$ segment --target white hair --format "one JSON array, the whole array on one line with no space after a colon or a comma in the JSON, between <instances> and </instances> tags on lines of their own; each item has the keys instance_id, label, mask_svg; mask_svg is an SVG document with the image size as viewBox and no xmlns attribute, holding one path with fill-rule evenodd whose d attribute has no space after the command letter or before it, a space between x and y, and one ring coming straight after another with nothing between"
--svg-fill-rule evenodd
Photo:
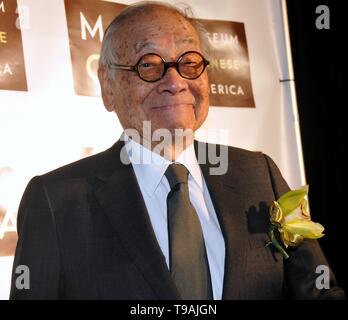
<instances>
[{"instance_id":1,"label":"white hair","mask_svg":"<svg viewBox=\"0 0 348 320\"><path fill-rule=\"evenodd\" d=\"M201 44L203 39L206 35L206 31L204 27L197 21L193 20L193 10L189 5L182 3L176 6L166 3L159 1L141 1L127 7L118 14L110 24L105 31L102 43L99 62L99 68L104 68L113 63L117 63L115 39L118 29L127 18L128 20L131 16L140 12L144 12L144 10L153 10L153 8L158 6L163 7L173 12L178 14L186 19L194 28L197 32L200 38ZM108 76L112 78L115 72L110 73L110 68L106 68ZM184 8L179 8L178 6L182 6Z\"/></svg>"}]
</instances>

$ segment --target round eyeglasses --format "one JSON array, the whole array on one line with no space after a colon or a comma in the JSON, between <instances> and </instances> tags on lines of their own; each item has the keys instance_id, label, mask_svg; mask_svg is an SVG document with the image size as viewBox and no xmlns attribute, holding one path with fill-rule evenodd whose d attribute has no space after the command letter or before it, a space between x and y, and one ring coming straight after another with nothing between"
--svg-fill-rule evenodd
<instances>
[{"instance_id":1,"label":"round eyeglasses","mask_svg":"<svg viewBox=\"0 0 348 320\"><path fill-rule=\"evenodd\" d=\"M209 65L209 61L204 58L199 52L193 51L189 51L184 53L178 58L176 62L166 62L160 55L153 53L146 54L140 58L136 64L132 66L130 65L108 64L108 68L136 72L141 79L147 82L155 82L163 78L169 68L174 67L182 78L193 80L201 76L205 69Z\"/></svg>"}]
</instances>

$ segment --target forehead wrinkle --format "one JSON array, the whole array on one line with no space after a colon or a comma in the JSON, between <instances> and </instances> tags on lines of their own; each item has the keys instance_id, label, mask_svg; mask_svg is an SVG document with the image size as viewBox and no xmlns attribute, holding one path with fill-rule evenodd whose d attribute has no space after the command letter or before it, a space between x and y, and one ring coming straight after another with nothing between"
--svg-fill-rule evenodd
<instances>
[{"instance_id":1,"label":"forehead wrinkle","mask_svg":"<svg viewBox=\"0 0 348 320\"><path fill-rule=\"evenodd\" d=\"M199 45L198 41L195 39L193 38L195 37L187 37L189 38L181 39L175 42L175 43L177 46L181 44L182 43L187 43L197 45Z\"/></svg>"},{"instance_id":2,"label":"forehead wrinkle","mask_svg":"<svg viewBox=\"0 0 348 320\"><path fill-rule=\"evenodd\" d=\"M147 48L155 48L156 46L156 44L152 42L148 41L139 41L141 42L137 42L134 46L136 54L137 53L141 52L142 49Z\"/></svg>"},{"instance_id":3,"label":"forehead wrinkle","mask_svg":"<svg viewBox=\"0 0 348 320\"><path fill-rule=\"evenodd\" d=\"M144 49L157 49L158 47L159 46L155 43L150 41L145 40L147 41L143 41L137 42L134 46L136 54L137 53L141 52ZM187 37L189 38L182 39L175 41L176 48L177 47L184 43L193 44L198 46L199 44L197 40L192 37Z\"/></svg>"}]
</instances>

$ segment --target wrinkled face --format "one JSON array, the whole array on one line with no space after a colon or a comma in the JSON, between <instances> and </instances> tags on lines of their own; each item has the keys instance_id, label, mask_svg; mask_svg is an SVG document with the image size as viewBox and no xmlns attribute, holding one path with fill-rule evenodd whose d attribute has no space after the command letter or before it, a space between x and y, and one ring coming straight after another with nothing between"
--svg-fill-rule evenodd
<instances>
[{"instance_id":1,"label":"wrinkled face","mask_svg":"<svg viewBox=\"0 0 348 320\"><path fill-rule=\"evenodd\" d=\"M178 128L195 130L199 128L207 116L209 104L209 97L208 80L206 71L197 79L193 80L183 79L174 68L169 68L166 74L161 80L151 83L141 80L136 73L122 70L112 70L115 74L114 80L106 80L105 76L100 76L104 103L109 111L116 112L124 129L129 128L136 129L142 136L143 121L151 121L152 132L157 129L164 128L171 130ZM166 61L175 61L184 53L188 51L201 51L198 35L192 25L181 16L166 9L160 7L145 13L138 14L125 21L117 34L116 45L117 49L116 53L118 60L114 63L128 65L135 65L141 56L148 53L155 53L159 55ZM106 81L110 81L109 90L105 89Z\"/></svg>"}]
</instances>

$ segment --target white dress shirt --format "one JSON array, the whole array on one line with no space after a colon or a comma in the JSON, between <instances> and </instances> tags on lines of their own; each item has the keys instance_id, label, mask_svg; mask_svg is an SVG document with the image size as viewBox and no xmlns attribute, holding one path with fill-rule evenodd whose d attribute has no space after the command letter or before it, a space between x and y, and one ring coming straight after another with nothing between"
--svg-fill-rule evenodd
<instances>
[{"instance_id":1,"label":"white dress shirt","mask_svg":"<svg viewBox=\"0 0 348 320\"><path fill-rule=\"evenodd\" d=\"M167 196L170 191L170 186L164 174L168 166L172 163L164 158L139 144L124 134L127 154L131 162L144 199L153 229L160 247L165 257L168 268L169 266L168 231L167 227L167 206L166 202ZM193 143L174 161L185 165L189 172L188 183L190 200L198 215L201 224L207 252L211 277L213 292L213 296L215 300L221 300L222 294L224 273L225 251L225 242L219 224L205 181L200 169L195 153Z\"/></svg>"}]
</instances>

